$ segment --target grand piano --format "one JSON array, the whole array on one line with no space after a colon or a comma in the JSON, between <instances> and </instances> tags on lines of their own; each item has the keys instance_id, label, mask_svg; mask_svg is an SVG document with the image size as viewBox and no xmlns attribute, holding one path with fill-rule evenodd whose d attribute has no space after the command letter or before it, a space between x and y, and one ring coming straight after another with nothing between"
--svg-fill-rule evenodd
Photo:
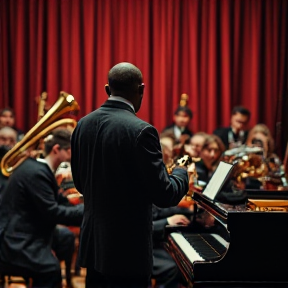
<instances>
[{"instance_id":1,"label":"grand piano","mask_svg":"<svg viewBox=\"0 0 288 288\"><path fill-rule=\"evenodd\" d=\"M197 287L196 284L223 283L221 284L233 283L238 285L243 284L259 284L261 288L265 284L275 287L281 285L288 288L288 213L286 207L282 207L288 200L287 191L277 192L277 200L265 199L278 206L277 201L282 204L278 207L256 207L250 206L246 203L234 204L221 203L208 197L205 193L193 192L194 210L194 216L190 226L179 226L167 227L166 234L165 248L169 252L176 262L187 283L187 287ZM273 193L262 193L260 199L265 195L273 195ZM257 198L254 191L252 192L253 198ZM232 286L236 288L245 286Z\"/></svg>"}]
</instances>

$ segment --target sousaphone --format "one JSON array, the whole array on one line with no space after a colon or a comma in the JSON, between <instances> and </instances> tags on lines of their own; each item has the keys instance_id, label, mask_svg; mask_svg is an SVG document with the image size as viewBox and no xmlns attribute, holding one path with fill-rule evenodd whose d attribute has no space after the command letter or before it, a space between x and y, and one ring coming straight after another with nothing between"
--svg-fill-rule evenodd
<instances>
[{"instance_id":1,"label":"sousaphone","mask_svg":"<svg viewBox=\"0 0 288 288\"><path fill-rule=\"evenodd\" d=\"M61 118L67 113L81 110L77 102L72 95L65 92L61 90L58 100L54 104L47 112L24 136L13 148L6 153L2 159L1 164L1 170L4 176L9 177L12 173L26 158L30 156L30 152L34 150L38 144L40 140L45 137L53 130L61 126L66 126L68 125L75 129L77 121L71 118Z\"/></svg>"}]
</instances>

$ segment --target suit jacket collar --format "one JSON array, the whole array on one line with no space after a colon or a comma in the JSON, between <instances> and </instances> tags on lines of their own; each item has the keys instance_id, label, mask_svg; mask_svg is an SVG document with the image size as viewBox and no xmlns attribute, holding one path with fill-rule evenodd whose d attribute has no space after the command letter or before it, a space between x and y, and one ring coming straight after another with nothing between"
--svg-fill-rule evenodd
<instances>
[{"instance_id":1,"label":"suit jacket collar","mask_svg":"<svg viewBox=\"0 0 288 288\"><path fill-rule=\"evenodd\" d=\"M127 104L126 103L114 100L113 101L111 100L112 101L107 100L101 107L117 108L126 110L134 114L135 114L135 113L131 107Z\"/></svg>"}]
</instances>

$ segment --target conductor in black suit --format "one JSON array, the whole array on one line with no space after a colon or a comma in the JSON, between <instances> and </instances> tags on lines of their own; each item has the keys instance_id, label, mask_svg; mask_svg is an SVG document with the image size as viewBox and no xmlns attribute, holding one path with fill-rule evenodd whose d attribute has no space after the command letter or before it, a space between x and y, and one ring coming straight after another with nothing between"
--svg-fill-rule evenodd
<instances>
[{"instance_id":1,"label":"conductor in black suit","mask_svg":"<svg viewBox=\"0 0 288 288\"><path fill-rule=\"evenodd\" d=\"M150 283L150 278L152 270L152 203L160 207L176 206L188 191L188 176L186 168L176 167L169 177L162 159L162 153L157 130L151 125L136 116L142 102L144 87L141 71L131 63L121 62L110 69L108 76L108 84L105 88L109 98L100 108L80 119L72 135L72 153L71 164L73 177L76 188L84 197L85 212L80 234L79 259L80 266L87 267L86 288L93 287L147 287Z\"/></svg>"}]
</instances>

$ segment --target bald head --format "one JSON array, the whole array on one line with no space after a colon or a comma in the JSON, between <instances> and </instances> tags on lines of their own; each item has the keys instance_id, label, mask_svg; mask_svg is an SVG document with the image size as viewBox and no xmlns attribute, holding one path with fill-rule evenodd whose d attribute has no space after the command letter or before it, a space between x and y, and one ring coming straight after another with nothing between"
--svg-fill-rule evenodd
<instances>
[{"instance_id":1,"label":"bald head","mask_svg":"<svg viewBox=\"0 0 288 288\"><path fill-rule=\"evenodd\" d=\"M126 93L131 91L131 89L137 89L138 85L142 83L142 74L141 72L137 67L130 63L127 62L123 62L118 64L111 68L108 75L108 81L111 92L114 91L124 92Z\"/></svg>"},{"instance_id":2,"label":"bald head","mask_svg":"<svg viewBox=\"0 0 288 288\"><path fill-rule=\"evenodd\" d=\"M130 63L126 62L122 62L117 64L111 68L108 74L108 86L106 86L106 91L108 95L120 96L128 100L132 103L134 107L136 112L140 109L143 92L144 88L142 72L134 65Z\"/></svg>"}]
</instances>

